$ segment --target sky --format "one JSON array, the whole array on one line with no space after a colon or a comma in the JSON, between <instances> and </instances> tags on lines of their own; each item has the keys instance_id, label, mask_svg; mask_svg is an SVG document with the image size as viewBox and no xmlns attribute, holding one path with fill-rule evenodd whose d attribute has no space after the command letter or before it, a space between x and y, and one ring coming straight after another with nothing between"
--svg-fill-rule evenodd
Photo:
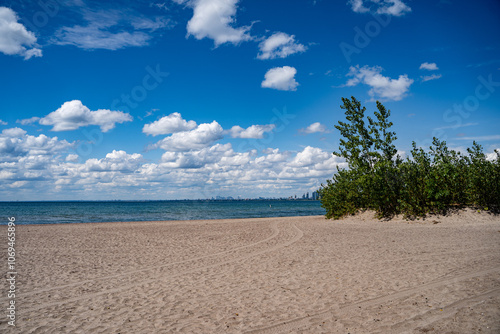
<instances>
[{"instance_id":1,"label":"sky","mask_svg":"<svg viewBox=\"0 0 500 334\"><path fill-rule=\"evenodd\" d=\"M406 157L413 141L427 149L434 136L446 141L449 147L464 152L476 140L491 157L500 144L500 3L496 0L463 1L447 0L286 0L169 0L104 1L84 0L0 0L0 200L141 200L196 199L226 196L246 198L299 196L316 190L347 163L331 153L338 149L340 134L333 126L344 119L341 98L354 96L366 106L368 116L375 110L377 99L390 110L400 156Z\"/></svg>"}]
</instances>

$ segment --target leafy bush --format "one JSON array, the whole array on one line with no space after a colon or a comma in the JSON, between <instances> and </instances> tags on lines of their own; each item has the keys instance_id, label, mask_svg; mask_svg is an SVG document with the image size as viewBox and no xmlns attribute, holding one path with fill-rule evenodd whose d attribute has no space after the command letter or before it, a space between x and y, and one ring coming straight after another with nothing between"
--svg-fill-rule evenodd
<instances>
[{"instance_id":1,"label":"leafy bush","mask_svg":"<svg viewBox=\"0 0 500 334\"><path fill-rule=\"evenodd\" d=\"M434 138L428 152L412 143L411 157L403 161L399 155L393 142L397 138L394 132L388 131L393 124L389 122L390 112L378 101L374 119L367 115L365 123L365 108L354 98L342 100L347 122L340 122L335 127L341 132L339 151L332 154L345 158L348 164L348 169L340 170L319 190L322 205L326 210L326 217L335 219L367 209L375 210L379 217L390 217L399 213L409 218L424 216L428 213L445 213L451 208L470 206L499 210L500 206L500 153L496 151L496 158L493 162L487 160L481 146L474 142L467 156L453 150L449 150L445 142Z\"/></svg>"}]
</instances>

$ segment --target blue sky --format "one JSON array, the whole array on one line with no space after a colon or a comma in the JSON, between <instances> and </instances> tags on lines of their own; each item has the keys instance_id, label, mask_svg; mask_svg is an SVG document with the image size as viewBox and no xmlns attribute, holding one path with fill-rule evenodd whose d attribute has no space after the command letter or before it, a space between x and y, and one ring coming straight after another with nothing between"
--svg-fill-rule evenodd
<instances>
[{"instance_id":1,"label":"blue sky","mask_svg":"<svg viewBox=\"0 0 500 334\"><path fill-rule=\"evenodd\" d=\"M314 191L345 163L331 153L338 148L339 134L333 127L342 118L341 97L355 96L372 112L378 99L391 111L400 154L404 156L415 140L419 146L428 147L434 135L446 140L451 148L463 151L476 139L489 155L500 146L500 18L500 3L495 0L468 1L352 0L255 1L219 0L121 1L61 0L23 1L4 0L0 2L0 200L167 199L185 198L287 196Z\"/></svg>"}]
</instances>

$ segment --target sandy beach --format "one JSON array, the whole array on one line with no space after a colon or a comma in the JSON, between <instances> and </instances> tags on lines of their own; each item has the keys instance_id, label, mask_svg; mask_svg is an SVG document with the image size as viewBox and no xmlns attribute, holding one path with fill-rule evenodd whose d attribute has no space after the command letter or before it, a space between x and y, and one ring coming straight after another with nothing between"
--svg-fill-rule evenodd
<instances>
[{"instance_id":1,"label":"sandy beach","mask_svg":"<svg viewBox=\"0 0 500 334\"><path fill-rule=\"evenodd\" d=\"M468 210L454 215L409 222L399 219L379 222L367 213L339 221L330 221L321 216L225 220L80 224L16 226L16 327L9 326L5 315L0 320L0 333L359 333L500 333L500 217ZM2 277L6 277L7 226L0 226L1 241ZM2 278L0 304L6 315L8 283Z\"/></svg>"}]
</instances>

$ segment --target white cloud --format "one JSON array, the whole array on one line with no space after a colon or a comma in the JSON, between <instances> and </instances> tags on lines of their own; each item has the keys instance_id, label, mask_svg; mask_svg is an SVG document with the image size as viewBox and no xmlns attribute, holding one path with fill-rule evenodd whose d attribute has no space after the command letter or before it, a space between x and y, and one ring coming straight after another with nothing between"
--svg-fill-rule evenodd
<instances>
[{"instance_id":1,"label":"white cloud","mask_svg":"<svg viewBox=\"0 0 500 334\"><path fill-rule=\"evenodd\" d=\"M8 125L8 123L0 119L0 125Z\"/></svg>"},{"instance_id":2,"label":"white cloud","mask_svg":"<svg viewBox=\"0 0 500 334\"><path fill-rule=\"evenodd\" d=\"M486 154L486 160L491 161L496 161L498 157L496 152L494 151L491 153ZM495 149L500 152L500 148Z\"/></svg>"},{"instance_id":3,"label":"white cloud","mask_svg":"<svg viewBox=\"0 0 500 334\"><path fill-rule=\"evenodd\" d=\"M57 148L50 148L49 141L45 140L45 144L36 149L26 150L26 143L17 143L23 147L24 154L16 156L0 154L0 198L7 198L16 193L7 190L14 184L23 191L23 196L34 199L51 199L103 199L116 198L127 199L208 198L216 195L249 197L268 196L285 196L316 190L322 182L333 175L337 167L345 167L344 161L319 148L307 147L296 153L284 152L271 148L264 150L259 155L255 149L244 152L235 152L230 143L213 145L187 151L166 151L158 162L146 162L141 154L115 150L101 159L93 158L79 163L80 156L63 151L70 147L68 143L56 141L58 145L65 144ZM21 140L26 141L26 133ZM39 149L45 147L45 152Z\"/></svg>"},{"instance_id":4,"label":"white cloud","mask_svg":"<svg viewBox=\"0 0 500 334\"><path fill-rule=\"evenodd\" d=\"M153 19L148 18L144 17L136 17L132 20L131 24L135 29L140 30L148 30L152 32L163 28L167 28L171 26L171 24L170 20L164 17L156 17Z\"/></svg>"},{"instance_id":5,"label":"white cloud","mask_svg":"<svg viewBox=\"0 0 500 334\"><path fill-rule=\"evenodd\" d=\"M147 45L150 38L145 32L135 32L131 33L127 32L122 32L114 33L103 30L95 26L75 26L73 27L65 27L59 30L56 35L58 37L54 44L63 45L72 45L84 49L100 49L115 50L127 47L138 47Z\"/></svg>"},{"instance_id":6,"label":"white cloud","mask_svg":"<svg viewBox=\"0 0 500 334\"><path fill-rule=\"evenodd\" d=\"M223 128L215 120L211 123L205 123L201 124L193 130L174 133L170 136L163 139L150 147L151 148L160 148L169 151L186 151L200 149L204 148L210 145L214 142L223 138Z\"/></svg>"},{"instance_id":7,"label":"white cloud","mask_svg":"<svg viewBox=\"0 0 500 334\"><path fill-rule=\"evenodd\" d=\"M161 160L164 167L175 168L200 168L208 164L219 162L223 159L229 157L234 157L235 154L230 143L228 143L223 145L217 144L211 147L206 147L196 151L186 152L165 152L162 156Z\"/></svg>"},{"instance_id":8,"label":"white cloud","mask_svg":"<svg viewBox=\"0 0 500 334\"><path fill-rule=\"evenodd\" d=\"M170 134L178 132L192 130L197 126L196 122L191 120L187 121L183 119L180 113L175 112L171 114L149 124L145 124L143 128L143 133L150 135L155 136L163 134Z\"/></svg>"},{"instance_id":9,"label":"white cloud","mask_svg":"<svg viewBox=\"0 0 500 334\"><path fill-rule=\"evenodd\" d=\"M233 27L237 10L237 5L240 0L193 0L189 1L183 0L173 0L178 3L185 3L193 9L193 16L187 24L187 28L188 34L193 36L197 39L209 38L213 40L216 47L225 43L230 43L237 44L241 42L249 40L252 38L248 33L251 27L241 27L237 28Z\"/></svg>"},{"instance_id":10,"label":"white cloud","mask_svg":"<svg viewBox=\"0 0 500 334\"><path fill-rule=\"evenodd\" d=\"M330 156L331 155L318 148L310 147L312 146L306 146L303 151L297 153L296 157L292 161L290 165L296 167L307 167L317 163L320 163L324 161L329 159Z\"/></svg>"},{"instance_id":11,"label":"white cloud","mask_svg":"<svg viewBox=\"0 0 500 334\"><path fill-rule=\"evenodd\" d=\"M328 131L326 127L319 122L314 122L316 123L313 123L306 128L304 129L300 129L299 131L304 133L306 134L310 134L318 132L320 133L324 133Z\"/></svg>"},{"instance_id":12,"label":"white cloud","mask_svg":"<svg viewBox=\"0 0 500 334\"><path fill-rule=\"evenodd\" d=\"M114 172L119 171L123 173L131 173L137 170L143 161L142 155L137 153L132 154L128 154L122 150L113 150L113 152L107 154L104 159L90 159L86 161L82 170L88 172L99 172L112 171Z\"/></svg>"},{"instance_id":13,"label":"white cloud","mask_svg":"<svg viewBox=\"0 0 500 334\"><path fill-rule=\"evenodd\" d=\"M70 162L77 162L79 158L80 157L76 154L68 154L65 160L65 161Z\"/></svg>"},{"instance_id":14,"label":"white cloud","mask_svg":"<svg viewBox=\"0 0 500 334\"><path fill-rule=\"evenodd\" d=\"M349 3L352 7L352 9L354 12L361 13L365 13L371 10L363 5L363 0L349 0L348 4Z\"/></svg>"},{"instance_id":15,"label":"white cloud","mask_svg":"<svg viewBox=\"0 0 500 334\"><path fill-rule=\"evenodd\" d=\"M376 3L381 3L380 7L377 9L377 13L380 14L386 14L396 16L401 16L408 12L411 12L411 8L409 7L404 3L400 0L384 0L383 3L379 1L376 1Z\"/></svg>"},{"instance_id":16,"label":"white cloud","mask_svg":"<svg viewBox=\"0 0 500 334\"><path fill-rule=\"evenodd\" d=\"M34 123L39 121L41 119L38 117L32 117L28 119L18 120L16 120L16 123L18 123L22 125L26 125Z\"/></svg>"},{"instance_id":17,"label":"white cloud","mask_svg":"<svg viewBox=\"0 0 500 334\"><path fill-rule=\"evenodd\" d=\"M18 55L23 56L25 60L29 59L34 56L37 57L42 57L42 52L39 48L35 48L37 40L36 36L31 32L27 30L25 26L17 22L18 18L16 14L12 9L5 7L0 7L0 52L1 52L7 55Z\"/></svg>"},{"instance_id":18,"label":"white cloud","mask_svg":"<svg viewBox=\"0 0 500 334\"><path fill-rule=\"evenodd\" d=\"M438 79L442 77L442 75L440 74L433 74L429 76L421 76L421 81L424 82Z\"/></svg>"},{"instance_id":19,"label":"white cloud","mask_svg":"<svg viewBox=\"0 0 500 334\"><path fill-rule=\"evenodd\" d=\"M290 156L289 152L280 152L277 148L275 149L269 148L265 150L264 151L265 155L260 157L255 158L255 162L258 166L267 167L271 167L273 164L278 163L285 162L288 158Z\"/></svg>"},{"instance_id":20,"label":"white cloud","mask_svg":"<svg viewBox=\"0 0 500 334\"><path fill-rule=\"evenodd\" d=\"M28 183L28 181L17 181L13 182L10 186L12 188L17 188L22 187Z\"/></svg>"},{"instance_id":21,"label":"white cloud","mask_svg":"<svg viewBox=\"0 0 500 334\"><path fill-rule=\"evenodd\" d=\"M208 124L201 124L192 130L177 132L153 145L164 150L162 158L155 162L147 161L140 153L129 153L122 150L114 150L100 158L96 157L85 159L74 152L75 144L42 135L30 136L21 128L4 129L0 134L0 198L16 198L20 193L23 199L141 199L208 198L216 195L249 197L268 196L289 196L294 194L314 191L335 172L337 166L345 167L345 162L322 149L308 146L298 152L281 151L275 148L268 148L258 152L255 148L240 152L235 151L230 143L213 143L223 137L224 133L230 134L231 130L226 131L215 121ZM247 128L233 128L238 136L260 136L275 126L271 124L251 126Z\"/></svg>"},{"instance_id":22,"label":"white cloud","mask_svg":"<svg viewBox=\"0 0 500 334\"><path fill-rule=\"evenodd\" d=\"M461 140L480 141L481 141L500 140L500 135L489 135L485 136L467 137L461 137L455 139Z\"/></svg>"},{"instance_id":23,"label":"white cloud","mask_svg":"<svg viewBox=\"0 0 500 334\"><path fill-rule=\"evenodd\" d=\"M436 63L431 63L425 62L420 65L419 69L422 70L434 71L439 69ZM423 76L420 77L422 82L424 82L438 79L442 77L442 75L440 74L431 74L433 75Z\"/></svg>"},{"instance_id":24,"label":"white cloud","mask_svg":"<svg viewBox=\"0 0 500 334\"><path fill-rule=\"evenodd\" d=\"M44 156L58 153L69 149L73 147L73 143L70 143L65 140L60 140L56 137L50 138L43 134L36 136L27 135L26 131L20 128L11 128L9 129L4 129L0 135L0 161L9 157L15 157L29 155L40 155Z\"/></svg>"},{"instance_id":25,"label":"white cloud","mask_svg":"<svg viewBox=\"0 0 500 334\"><path fill-rule=\"evenodd\" d=\"M233 126L229 131L232 138L248 138L259 139L263 138L264 132L271 132L275 128L275 124L270 124L266 125L253 125L245 129L239 126Z\"/></svg>"},{"instance_id":26,"label":"white cloud","mask_svg":"<svg viewBox=\"0 0 500 334\"><path fill-rule=\"evenodd\" d=\"M4 137L13 138L17 138L21 137L27 133L26 131L20 128L16 127L15 128L5 129L2 131L1 136Z\"/></svg>"},{"instance_id":27,"label":"white cloud","mask_svg":"<svg viewBox=\"0 0 500 334\"><path fill-rule=\"evenodd\" d=\"M265 78L261 85L264 88L270 88L279 90L290 91L295 91L298 84L294 77L297 71L294 67L285 66L273 68L267 71Z\"/></svg>"},{"instance_id":28,"label":"white cloud","mask_svg":"<svg viewBox=\"0 0 500 334\"><path fill-rule=\"evenodd\" d=\"M353 11L358 13L362 13L373 12L379 14L384 14L396 16L401 16L409 12L411 12L411 8L404 3L403 1L399 0L349 0L347 4L350 4Z\"/></svg>"},{"instance_id":29,"label":"white cloud","mask_svg":"<svg viewBox=\"0 0 500 334\"><path fill-rule=\"evenodd\" d=\"M478 123L467 123L463 124L459 124L447 126L440 127L433 129L436 130L451 129L455 129L464 127L475 126L480 124Z\"/></svg>"},{"instance_id":30,"label":"white cloud","mask_svg":"<svg viewBox=\"0 0 500 334\"><path fill-rule=\"evenodd\" d=\"M432 71L434 70L438 70L436 63L431 63L425 62L420 65L419 69L423 69Z\"/></svg>"},{"instance_id":31,"label":"white cloud","mask_svg":"<svg viewBox=\"0 0 500 334\"><path fill-rule=\"evenodd\" d=\"M150 6L151 7L155 6L156 7L160 9L162 9L168 11L169 9L169 8L165 2L161 3L151 3ZM176 2L179 2L175 0L173 0Z\"/></svg>"},{"instance_id":32,"label":"white cloud","mask_svg":"<svg viewBox=\"0 0 500 334\"><path fill-rule=\"evenodd\" d=\"M70 27L63 27L56 31L55 36L52 42L58 45L73 45L79 48L86 49L100 49L115 50L130 47L138 47L148 45L154 31L164 28L168 28L172 26L170 20L164 17L146 18L134 12L123 12L119 10L105 10L98 11L84 10L83 15L86 25L77 25Z\"/></svg>"},{"instance_id":33,"label":"white cloud","mask_svg":"<svg viewBox=\"0 0 500 334\"><path fill-rule=\"evenodd\" d=\"M103 109L92 111L87 107L83 105L81 101L77 100L73 100L64 103L60 108L39 120L39 123L43 125L53 125L52 131L64 131L77 129L81 127L92 125L98 125L104 133L115 127L116 123L120 123L132 121L132 117L130 114L119 111L114 111Z\"/></svg>"},{"instance_id":34,"label":"white cloud","mask_svg":"<svg viewBox=\"0 0 500 334\"><path fill-rule=\"evenodd\" d=\"M350 67L350 72L345 76L352 77L345 85L351 87L361 83L365 84L371 87L368 93L372 98L373 101L378 97L384 100L391 100L398 101L404 98L407 94L411 85L414 81L413 79L409 79L406 74L400 75L398 79L391 79L380 74L383 70L380 66L371 67L365 66L360 68L358 64L356 67Z\"/></svg>"},{"instance_id":35,"label":"white cloud","mask_svg":"<svg viewBox=\"0 0 500 334\"><path fill-rule=\"evenodd\" d=\"M277 32L272 35L260 43L259 46L260 52L257 57L259 59L266 59L285 58L290 55L297 53L306 51L307 48L303 45L295 42L295 36L280 32Z\"/></svg>"}]
</instances>

